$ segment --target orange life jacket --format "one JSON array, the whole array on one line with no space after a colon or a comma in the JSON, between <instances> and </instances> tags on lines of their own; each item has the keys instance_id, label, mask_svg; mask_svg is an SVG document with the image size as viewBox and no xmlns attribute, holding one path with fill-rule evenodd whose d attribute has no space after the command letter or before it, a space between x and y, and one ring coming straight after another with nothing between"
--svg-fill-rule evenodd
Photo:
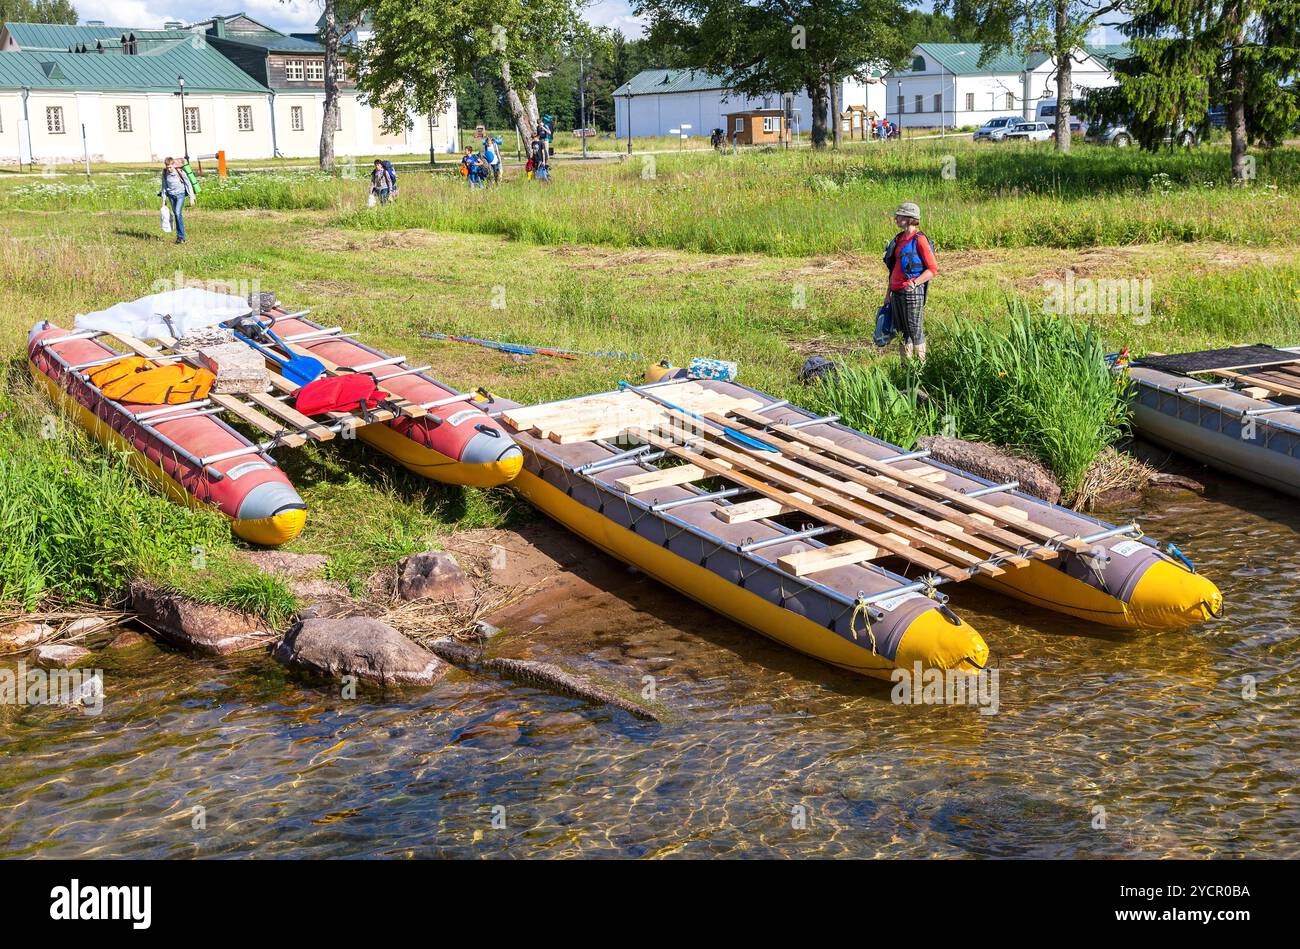
<instances>
[{"instance_id":1,"label":"orange life jacket","mask_svg":"<svg viewBox=\"0 0 1300 949\"><path fill-rule=\"evenodd\" d=\"M215 381L215 375L208 370L189 366L179 362L160 366L142 356L127 356L96 368L89 375L90 381L107 397L116 401L147 404L178 404L204 399Z\"/></svg>"}]
</instances>

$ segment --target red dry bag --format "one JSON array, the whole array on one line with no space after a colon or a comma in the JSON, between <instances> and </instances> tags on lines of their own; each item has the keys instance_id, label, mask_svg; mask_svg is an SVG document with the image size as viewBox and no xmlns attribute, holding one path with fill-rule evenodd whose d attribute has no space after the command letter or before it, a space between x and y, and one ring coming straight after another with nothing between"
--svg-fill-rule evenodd
<instances>
[{"instance_id":1,"label":"red dry bag","mask_svg":"<svg viewBox=\"0 0 1300 949\"><path fill-rule=\"evenodd\" d=\"M300 413L311 416L338 411L346 412L373 409L383 397L382 391L378 388L375 377L369 372L336 376L321 377L305 385L296 392L295 405Z\"/></svg>"}]
</instances>

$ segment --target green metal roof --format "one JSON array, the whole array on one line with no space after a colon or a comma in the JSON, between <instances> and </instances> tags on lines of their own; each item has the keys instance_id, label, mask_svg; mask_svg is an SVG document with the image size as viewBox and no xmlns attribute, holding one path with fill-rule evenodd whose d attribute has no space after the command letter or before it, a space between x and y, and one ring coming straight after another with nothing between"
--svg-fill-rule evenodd
<instances>
[{"instance_id":1,"label":"green metal roof","mask_svg":"<svg viewBox=\"0 0 1300 949\"><path fill-rule=\"evenodd\" d=\"M109 26L90 26L34 23L6 22L4 27L22 49L67 50L78 43L86 43L93 46L97 39L119 39L123 33L131 32L129 28Z\"/></svg>"},{"instance_id":2,"label":"green metal roof","mask_svg":"<svg viewBox=\"0 0 1300 949\"><path fill-rule=\"evenodd\" d=\"M721 77L699 70L680 70L648 69L639 73L613 92L613 96L631 96L660 93L670 93L719 90L727 87Z\"/></svg>"},{"instance_id":3,"label":"green metal roof","mask_svg":"<svg viewBox=\"0 0 1300 949\"><path fill-rule=\"evenodd\" d=\"M0 53L0 89L60 89L64 90L148 92L177 90L177 76L184 76L186 92L231 92L264 93L270 91L254 80L196 34L178 35L175 42L144 55L24 51Z\"/></svg>"},{"instance_id":4,"label":"green metal roof","mask_svg":"<svg viewBox=\"0 0 1300 949\"><path fill-rule=\"evenodd\" d=\"M1050 59L1049 55L1037 51L1023 57L1010 50L1002 49L995 51L986 64L980 65L980 58L983 47L977 43L922 43L915 48L927 59L927 67L935 64L943 70L956 75L982 75L1016 73L1037 68ZM1114 60L1128 55L1129 47L1125 44L1111 44L1096 46L1085 44L1085 49L1105 65L1109 66Z\"/></svg>"},{"instance_id":5,"label":"green metal roof","mask_svg":"<svg viewBox=\"0 0 1300 949\"><path fill-rule=\"evenodd\" d=\"M319 43L280 33L267 31L255 33L249 32L240 32L228 33L223 36L209 34L209 39L219 43L228 43L242 46L262 49L268 52L291 52L324 54L324 47Z\"/></svg>"}]
</instances>

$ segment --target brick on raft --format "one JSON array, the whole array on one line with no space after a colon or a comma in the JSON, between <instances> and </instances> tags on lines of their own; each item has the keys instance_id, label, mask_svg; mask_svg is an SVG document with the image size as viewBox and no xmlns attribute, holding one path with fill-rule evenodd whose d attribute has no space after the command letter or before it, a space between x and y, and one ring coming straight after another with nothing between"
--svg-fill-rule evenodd
<instances>
[{"instance_id":1,"label":"brick on raft","mask_svg":"<svg viewBox=\"0 0 1300 949\"><path fill-rule=\"evenodd\" d=\"M270 389L270 381L263 357L249 346L236 342L202 347L198 350L199 360L216 374L215 392L230 394L264 392Z\"/></svg>"}]
</instances>

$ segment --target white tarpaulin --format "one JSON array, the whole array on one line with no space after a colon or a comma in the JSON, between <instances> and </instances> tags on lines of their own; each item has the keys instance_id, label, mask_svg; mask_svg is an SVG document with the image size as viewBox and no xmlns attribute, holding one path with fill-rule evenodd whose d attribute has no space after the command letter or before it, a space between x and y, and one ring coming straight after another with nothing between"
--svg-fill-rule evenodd
<instances>
[{"instance_id":1,"label":"white tarpaulin","mask_svg":"<svg viewBox=\"0 0 1300 949\"><path fill-rule=\"evenodd\" d=\"M251 308L245 298L191 287L187 287L147 296L135 301L119 303L107 309L77 316L74 325L79 330L94 330L111 333L123 332L141 339L154 339L163 336L179 338L193 332L248 314Z\"/></svg>"}]
</instances>

